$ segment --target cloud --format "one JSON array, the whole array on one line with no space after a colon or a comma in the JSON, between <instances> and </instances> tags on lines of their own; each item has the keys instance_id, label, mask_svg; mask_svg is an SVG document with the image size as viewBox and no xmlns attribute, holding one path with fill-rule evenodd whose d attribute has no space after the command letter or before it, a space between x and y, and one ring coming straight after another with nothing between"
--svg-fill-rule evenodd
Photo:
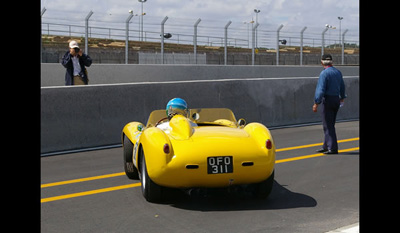
<instances>
[{"instance_id":1,"label":"cloud","mask_svg":"<svg viewBox=\"0 0 400 233\"><path fill-rule=\"evenodd\" d=\"M248 22L255 18L254 8L258 8L261 12L257 15L260 25L260 29L271 28L275 28L281 24L301 27L306 26L310 28L323 28L325 24L337 25L339 23L337 17L340 16L345 18L342 22L342 27L358 30L359 24L359 0L217 0L148 0L144 5L144 12L146 12L146 19L148 23L154 20L154 25L158 24L167 15L170 23L173 19L180 19L181 22L187 21L189 25L194 23L198 17L202 19L202 26L206 22L214 22L223 25L229 20L233 20L233 25L241 24L245 21ZM128 14L128 10L132 9L135 15L140 13L141 4L135 0L87 0L83 1L79 0L42 0L42 3L47 9L45 17L61 18L79 20L83 20L91 9L94 13L91 19L101 21L105 21L124 22Z\"/></svg>"}]
</instances>

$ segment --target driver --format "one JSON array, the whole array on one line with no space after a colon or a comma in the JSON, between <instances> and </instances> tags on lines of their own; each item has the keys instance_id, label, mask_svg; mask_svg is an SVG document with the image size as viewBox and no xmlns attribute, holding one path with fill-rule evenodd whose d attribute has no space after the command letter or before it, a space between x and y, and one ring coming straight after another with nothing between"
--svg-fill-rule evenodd
<instances>
[{"instance_id":1,"label":"driver","mask_svg":"<svg viewBox=\"0 0 400 233\"><path fill-rule=\"evenodd\" d=\"M166 114L168 118L168 121L162 123L156 126L167 133L172 129L169 125L169 120L171 120L173 116L177 115L178 114L183 116L188 117L189 111L186 101L181 98L173 98L167 103L166 110ZM196 124L191 122L192 126L197 126Z\"/></svg>"},{"instance_id":2,"label":"driver","mask_svg":"<svg viewBox=\"0 0 400 233\"><path fill-rule=\"evenodd\" d=\"M188 112L189 112L186 101L180 98L172 98L167 104L166 109L166 113L169 121L173 116L174 116L178 114L186 117L188 116Z\"/></svg>"}]
</instances>

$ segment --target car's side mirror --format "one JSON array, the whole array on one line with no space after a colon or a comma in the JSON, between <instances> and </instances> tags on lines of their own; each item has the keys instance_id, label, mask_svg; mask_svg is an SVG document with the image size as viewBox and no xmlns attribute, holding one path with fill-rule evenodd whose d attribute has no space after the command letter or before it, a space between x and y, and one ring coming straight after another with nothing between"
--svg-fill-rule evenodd
<instances>
[{"instance_id":1,"label":"car's side mirror","mask_svg":"<svg viewBox=\"0 0 400 233\"><path fill-rule=\"evenodd\" d=\"M240 118L237 123L238 127L242 128L242 126L243 128L246 123L246 120L244 118Z\"/></svg>"},{"instance_id":2,"label":"car's side mirror","mask_svg":"<svg viewBox=\"0 0 400 233\"><path fill-rule=\"evenodd\" d=\"M199 112L198 114L197 112L192 114L192 119L196 121L200 118Z\"/></svg>"}]
</instances>

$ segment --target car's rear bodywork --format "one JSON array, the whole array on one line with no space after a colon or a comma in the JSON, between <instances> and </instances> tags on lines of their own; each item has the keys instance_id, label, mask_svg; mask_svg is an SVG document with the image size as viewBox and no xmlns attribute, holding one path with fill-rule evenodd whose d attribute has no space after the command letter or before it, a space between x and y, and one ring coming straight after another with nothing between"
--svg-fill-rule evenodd
<instances>
[{"instance_id":1,"label":"car's rear bodywork","mask_svg":"<svg viewBox=\"0 0 400 233\"><path fill-rule=\"evenodd\" d=\"M155 110L150 115L146 127L141 122L130 122L124 127L122 140L129 140L133 146L131 155L133 159L129 158L130 151L125 152L125 171L141 171L141 156L145 156L145 162L146 170L151 181L160 186L173 188L214 187L227 187L233 185L260 183L273 176L275 161L275 144L269 130L263 125L259 123L251 123L244 126L243 121L237 122L231 110L220 108L216 109L190 109L189 118L177 114L168 122L169 126L167 130L163 130L156 126L159 120L165 117L165 110Z\"/></svg>"}]
</instances>

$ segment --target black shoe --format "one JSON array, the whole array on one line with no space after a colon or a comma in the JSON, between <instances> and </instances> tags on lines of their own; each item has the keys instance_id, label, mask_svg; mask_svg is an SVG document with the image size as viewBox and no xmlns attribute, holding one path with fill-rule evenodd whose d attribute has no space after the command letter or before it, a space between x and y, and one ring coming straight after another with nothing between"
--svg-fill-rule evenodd
<instances>
[{"instance_id":1,"label":"black shoe","mask_svg":"<svg viewBox=\"0 0 400 233\"><path fill-rule=\"evenodd\" d=\"M316 152L321 153L327 152L328 150L329 149L325 149L321 148L322 149L316 150Z\"/></svg>"},{"instance_id":2,"label":"black shoe","mask_svg":"<svg viewBox=\"0 0 400 233\"><path fill-rule=\"evenodd\" d=\"M338 150L327 150L328 151L322 153L326 154L338 154Z\"/></svg>"}]
</instances>

